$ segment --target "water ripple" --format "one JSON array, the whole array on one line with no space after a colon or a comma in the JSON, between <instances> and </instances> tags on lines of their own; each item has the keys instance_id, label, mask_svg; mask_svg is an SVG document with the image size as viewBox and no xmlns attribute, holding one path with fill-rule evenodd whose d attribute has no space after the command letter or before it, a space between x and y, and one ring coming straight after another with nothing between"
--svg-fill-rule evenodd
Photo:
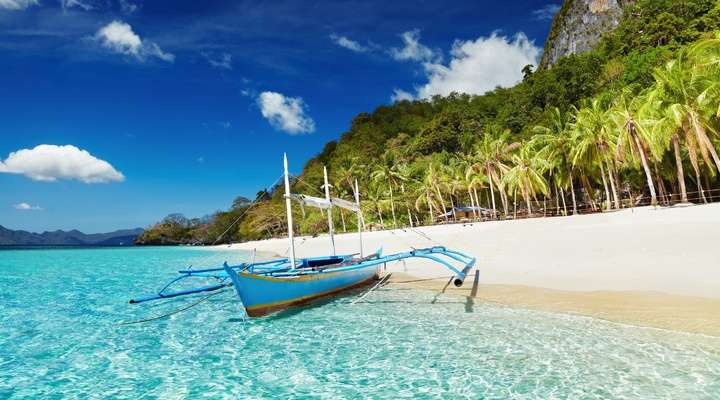
<instances>
[{"instance_id":1,"label":"water ripple","mask_svg":"<svg viewBox=\"0 0 720 400\"><path fill-rule=\"evenodd\" d=\"M117 322L161 314L188 303L174 299L154 306L129 306L129 296L156 291L179 267L217 263L238 255L185 249L135 249L0 251L0 398L196 398L337 398L518 399L714 399L720 391L720 339L716 338L628 326L587 318L513 308L477 302L468 309L466 300L424 291L378 290L362 302L352 305L347 297L273 317L253 320L244 318L236 297L231 290L187 311L162 320L130 326L118 326Z\"/></svg>"}]
</instances>

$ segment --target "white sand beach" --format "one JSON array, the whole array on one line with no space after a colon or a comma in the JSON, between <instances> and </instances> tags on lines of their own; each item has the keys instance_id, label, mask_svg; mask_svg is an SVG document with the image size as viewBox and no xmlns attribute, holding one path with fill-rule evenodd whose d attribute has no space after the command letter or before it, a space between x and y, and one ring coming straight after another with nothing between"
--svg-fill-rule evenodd
<instances>
[{"instance_id":1,"label":"white sand beach","mask_svg":"<svg viewBox=\"0 0 720 400\"><path fill-rule=\"evenodd\" d=\"M720 252L716 246L720 233L720 205L678 206L670 208L637 208L602 214L507 221L444 225L362 233L366 253L381 247L386 254L441 244L476 256L480 287L475 292L479 299L548 310L585 314L622 322L720 335ZM388 264L395 285L409 284L468 296L473 285L474 271L463 288L445 287L451 273L437 264L411 259L404 263ZM329 254L329 235L295 238L298 257ZM231 248L286 255L288 247L287 238L232 244ZM359 250L357 233L335 235L337 253L355 253Z\"/></svg>"}]
</instances>

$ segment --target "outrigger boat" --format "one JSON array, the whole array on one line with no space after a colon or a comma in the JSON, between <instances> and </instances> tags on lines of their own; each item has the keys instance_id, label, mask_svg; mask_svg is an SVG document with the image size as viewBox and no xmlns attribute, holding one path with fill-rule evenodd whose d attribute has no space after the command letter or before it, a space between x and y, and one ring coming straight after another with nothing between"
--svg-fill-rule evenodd
<instances>
[{"instance_id":1,"label":"outrigger boat","mask_svg":"<svg viewBox=\"0 0 720 400\"><path fill-rule=\"evenodd\" d=\"M461 287L466 276L475 263L476 259L460 252L437 246L388 255L383 255L381 250L363 257L362 240L363 217L360 208L358 185L355 181L355 202L330 197L326 168L324 172L325 198L291 193L286 155L284 161L284 180L290 257L260 262L252 262L235 265L224 263L222 267L202 269L187 269L179 271L180 275L162 288L158 293L129 300L132 304L220 290L233 285L249 317L259 317L368 284L380 279L383 266L390 262L411 258L429 259L449 269L454 274L453 281L455 286ZM330 256L297 259L295 254L292 215L292 200L327 211L332 252ZM360 253L336 256L333 232L332 207L340 207L357 213ZM170 287L188 278L207 278L217 280L214 284L182 290L170 291Z\"/></svg>"}]
</instances>

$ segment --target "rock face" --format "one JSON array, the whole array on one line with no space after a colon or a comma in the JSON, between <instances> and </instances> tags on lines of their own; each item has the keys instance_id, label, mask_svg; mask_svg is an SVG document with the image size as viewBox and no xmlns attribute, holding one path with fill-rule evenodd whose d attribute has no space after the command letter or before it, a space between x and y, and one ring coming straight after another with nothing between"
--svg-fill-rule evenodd
<instances>
[{"instance_id":1,"label":"rock face","mask_svg":"<svg viewBox=\"0 0 720 400\"><path fill-rule=\"evenodd\" d=\"M634 0L565 0L563 5L555 17L545 47L541 63L541 68L547 68L555 64L561 57L572 54L578 54L590 50L599 41L603 34L615 28L619 23L623 15L624 8Z\"/></svg>"}]
</instances>

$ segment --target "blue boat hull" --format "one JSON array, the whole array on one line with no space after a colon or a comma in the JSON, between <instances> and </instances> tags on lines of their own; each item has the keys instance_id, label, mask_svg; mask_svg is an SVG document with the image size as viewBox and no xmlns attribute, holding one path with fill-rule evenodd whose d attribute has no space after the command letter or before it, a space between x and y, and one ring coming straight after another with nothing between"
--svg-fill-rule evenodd
<instances>
[{"instance_id":1,"label":"blue boat hull","mask_svg":"<svg viewBox=\"0 0 720 400\"><path fill-rule=\"evenodd\" d=\"M230 277L249 317L258 317L282 310L292 306L300 305L319 298L333 295L343 291L365 285L377 279L378 275L378 268L375 264L367 267L343 271L318 273L285 277L264 276L250 273L238 272L230 268L225 269Z\"/></svg>"}]
</instances>

